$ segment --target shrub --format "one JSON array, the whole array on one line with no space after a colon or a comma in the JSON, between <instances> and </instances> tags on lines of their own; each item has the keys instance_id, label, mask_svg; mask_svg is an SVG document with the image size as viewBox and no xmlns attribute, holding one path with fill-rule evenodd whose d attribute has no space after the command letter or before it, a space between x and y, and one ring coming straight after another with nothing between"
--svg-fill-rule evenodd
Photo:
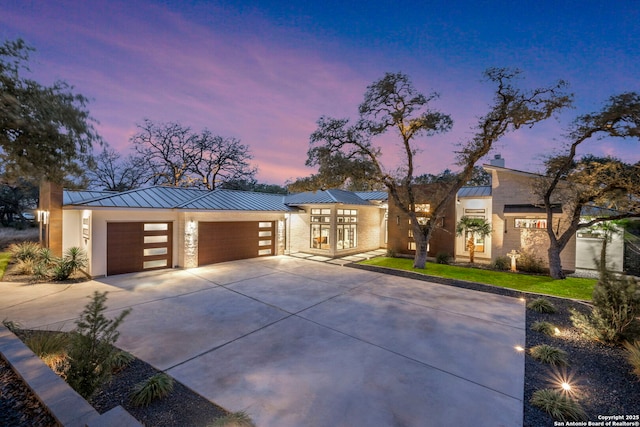
<instances>
[{"instance_id":1,"label":"shrub","mask_svg":"<svg viewBox=\"0 0 640 427\"><path fill-rule=\"evenodd\" d=\"M21 261L30 260L36 260L38 257L38 253L41 248L39 244L35 242L26 241L24 242L11 244L8 249L14 258Z\"/></svg>"},{"instance_id":2,"label":"shrub","mask_svg":"<svg viewBox=\"0 0 640 427\"><path fill-rule=\"evenodd\" d=\"M88 258L86 252L82 248L76 247L70 247L65 253L63 258L67 265L71 270L71 274L79 270L86 268L88 262Z\"/></svg>"},{"instance_id":3,"label":"shrub","mask_svg":"<svg viewBox=\"0 0 640 427\"><path fill-rule=\"evenodd\" d=\"M594 289L593 296L593 303L599 314L606 323L614 330L616 340L624 338L625 331L628 329L640 314L640 289L635 279L631 277L619 276L612 273L606 270L602 270L600 278Z\"/></svg>"},{"instance_id":4,"label":"shrub","mask_svg":"<svg viewBox=\"0 0 640 427\"><path fill-rule=\"evenodd\" d=\"M51 270L52 275L54 280L60 281L65 280L72 274L72 269L70 265L63 258L55 264Z\"/></svg>"},{"instance_id":5,"label":"shrub","mask_svg":"<svg viewBox=\"0 0 640 427\"><path fill-rule=\"evenodd\" d=\"M83 249L76 247L70 247L65 253L63 258L56 261L52 269L52 274L54 279L59 281L68 279L72 274L81 269L86 267L88 260L86 253Z\"/></svg>"},{"instance_id":6,"label":"shrub","mask_svg":"<svg viewBox=\"0 0 640 427\"><path fill-rule=\"evenodd\" d=\"M37 253L36 260L37 260L39 264L41 264L46 267L53 265L57 261L56 259L49 248L41 248Z\"/></svg>"},{"instance_id":7,"label":"shrub","mask_svg":"<svg viewBox=\"0 0 640 427\"><path fill-rule=\"evenodd\" d=\"M564 421L584 421L588 418L582 407L571 397L556 390L548 389L543 389L534 392L530 401L532 405L536 406L550 414L555 420Z\"/></svg>"},{"instance_id":8,"label":"shrub","mask_svg":"<svg viewBox=\"0 0 640 427\"><path fill-rule=\"evenodd\" d=\"M48 277L49 275L49 270L48 266L41 262L40 262L36 264L35 264L32 270L33 277L37 280L42 280Z\"/></svg>"},{"instance_id":9,"label":"shrub","mask_svg":"<svg viewBox=\"0 0 640 427\"><path fill-rule=\"evenodd\" d=\"M66 352L67 347L69 344L69 338L68 334L58 331L57 332L51 331L33 331L28 333L24 340L25 345L31 349L38 357L42 358L48 355L54 355Z\"/></svg>"},{"instance_id":10,"label":"shrub","mask_svg":"<svg viewBox=\"0 0 640 427\"><path fill-rule=\"evenodd\" d=\"M15 267L15 271L19 274L28 275L33 275L36 264L35 260L30 258L23 259L18 259Z\"/></svg>"},{"instance_id":11,"label":"shrub","mask_svg":"<svg viewBox=\"0 0 640 427\"><path fill-rule=\"evenodd\" d=\"M436 262L439 264L450 264L451 259L451 255L449 253L443 252L438 252L436 256Z\"/></svg>"},{"instance_id":12,"label":"shrub","mask_svg":"<svg viewBox=\"0 0 640 427\"><path fill-rule=\"evenodd\" d=\"M543 363L550 364L554 366L563 366L568 365L567 353L564 351L558 348L544 344L535 346L530 349L530 353L533 358Z\"/></svg>"},{"instance_id":13,"label":"shrub","mask_svg":"<svg viewBox=\"0 0 640 427\"><path fill-rule=\"evenodd\" d=\"M539 322L534 322L531 327L532 330L538 332L551 336L555 335L556 331L555 333L556 327L552 323L544 321L537 321Z\"/></svg>"},{"instance_id":14,"label":"shrub","mask_svg":"<svg viewBox=\"0 0 640 427\"><path fill-rule=\"evenodd\" d=\"M121 371L127 367L134 359L133 355L125 351L117 351L113 356L111 363L111 367L112 373L116 373Z\"/></svg>"},{"instance_id":15,"label":"shrub","mask_svg":"<svg viewBox=\"0 0 640 427\"><path fill-rule=\"evenodd\" d=\"M624 342L625 354L626 358L633 368L632 372L640 379L640 341L636 341L632 343L630 342Z\"/></svg>"},{"instance_id":16,"label":"shrub","mask_svg":"<svg viewBox=\"0 0 640 427\"><path fill-rule=\"evenodd\" d=\"M147 406L155 400L165 397L172 391L174 384L174 380L168 375L164 373L159 373L137 384L130 396L131 403L135 406Z\"/></svg>"},{"instance_id":17,"label":"shrub","mask_svg":"<svg viewBox=\"0 0 640 427\"><path fill-rule=\"evenodd\" d=\"M386 256L390 258L395 258L396 256L396 252L392 249L387 247Z\"/></svg>"},{"instance_id":18,"label":"shrub","mask_svg":"<svg viewBox=\"0 0 640 427\"><path fill-rule=\"evenodd\" d=\"M527 304L527 308L539 313L552 314L557 312L556 308L548 299L544 298L536 298Z\"/></svg>"},{"instance_id":19,"label":"shrub","mask_svg":"<svg viewBox=\"0 0 640 427\"><path fill-rule=\"evenodd\" d=\"M627 338L633 338L638 332L639 325L636 318L640 315L640 290L636 281L630 277L619 276L603 269L599 280L594 289L593 296L594 308L588 316L572 310L571 319L575 327L581 330L583 334L590 338L606 342L617 342Z\"/></svg>"},{"instance_id":20,"label":"shrub","mask_svg":"<svg viewBox=\"0 0 640 427\"><path fill-rule=\"evenodd\" d=\"M123 311L114 319L108 319L103 315L107 308L105 304L107 297L107 292L101 293L96 291L76 322L76 328L72 335L68 353L69 357L69 367L67 371L67 381L72 388L85 398L89 398L97 388L110 377L112 360L116 351L113 346L119 337L118 327L129 313L130 309Z\"/></svg>"},{"instance_id":21,"label":"shrub","mask_svg":"<svg viewBox=\"0 0 640 427\"><path fill-rule=\"evenodd\" d=\"M2 322L3 326L7 328L10 331L15 334L20 328L20 325L17 323L13 321L9 320L5 318Z\"/></svg>"},{"instance_id":22,"label":"shrub","mask_svg":"<svg viewBox=\"0 0 640 427\"><path fill-rule=\"evenodd\" d=\"M216 419L212 425L212 427L255 427L255 425L248 414L244 411L238 411L229 414L223 417Z\"/></svg>"},{"instance_id":23,"label":"shrub","mask_svg":"<svg viewBox=\"0 0 640 427\"><path fill-rule=\"evenodd\" d=\"M502 256L496 258L493 263L492 266L493 269L498 270L505 271L510 270L511 266L511 261L509 257L507 256Z\"/></svg>"},{"instance_id":24,"label":"shrub","mask_svg":"<svg viewBox=\"0 0 640 427\"><path fill-rule=\"evenodd\" d=\"M517 260L517 268L521 271L531 273L543 273L545 270L544 264L541 258L532 253L528 251L521 251L520 256Z\"/></svg>"}]
</instances>

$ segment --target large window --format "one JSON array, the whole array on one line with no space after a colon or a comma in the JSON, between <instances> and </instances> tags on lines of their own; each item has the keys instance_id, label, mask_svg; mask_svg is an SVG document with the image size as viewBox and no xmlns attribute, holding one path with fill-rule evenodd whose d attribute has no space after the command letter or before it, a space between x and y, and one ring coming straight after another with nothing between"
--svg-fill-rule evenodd
<instances>
[{"instance_id":1,"label":"large window","mask_svg":"<svg viewBox=\"0 0 640 427\"><path fill-rule=\"evenodd\" d=\"M357 210L345 209L337 209L337 250L344 249L355 248L357 245Z\"/></svg>"},{"instance_id":2,"label":"large window","mask_svg":"<svg viewBox=\"0 0 640 427\"><path fill-rule=\"evenodd\" d=\"M515 228L541 229L546 229L547 225L547 219L537 219L519 218L515 218Z\"/></svg>"},{"instance_id":3,"label":"large window","mask_svg":"<svg viewBox=\"0 0 640 427\"><path fill-rule=\"evenodd\" d=\"M330 247L331 210L331 209L312 208L311 211L311 238L310 247L316 249L329 249Z\"/></svg>"}]
</instances>

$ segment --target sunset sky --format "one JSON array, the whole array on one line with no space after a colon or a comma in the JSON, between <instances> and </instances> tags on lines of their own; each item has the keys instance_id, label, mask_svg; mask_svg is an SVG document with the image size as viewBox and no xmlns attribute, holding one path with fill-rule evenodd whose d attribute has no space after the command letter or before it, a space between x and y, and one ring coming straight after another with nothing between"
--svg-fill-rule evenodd
<instances>
[{"instance_id":1,"label":"sunset sky","mask_svg":"<svg viewBox=\"0 0 640 427\"><path fill-rule=\"evenodd\" d=\"M541 157L562 146L562 132L575 116L599 110L609 96L626 91L640 91L640 2L635 0L533 1L343 1L190 1L168 0L51 1L7 0L0 2L0 36L3 40L21 38L36 49L30 64L33 78L47 85L60 78L75 86L76 91L90 98L89 111L99 122L98 131L109 144L126 154L137 125L147 118L156 122L177 121L198 131L207 128L218 135L235 137L251 147L260 182L278 184L315 172L304 166L309 138L320 116L355 117L367 86L387 72L405 72L422 93L439 92L441 97L431 106L451 115L455 122L452 132L420 140L419 173L436 173L453 166L455 145L471 135L475 124L492 100L492 87L481 78L487 67L517 67L524 72L523 88L548 85L559 79L567 80L575 97L575 108L544 124L508 135L495 150L505 157L507 167L531 171L539 170ZM616 156L632 162L640 160L638 141L598 140L584 146L589 152ZM394 156L386 155L389 168ZM395 146L385 147L390 154Z\"/></svg>"}]
</instances>

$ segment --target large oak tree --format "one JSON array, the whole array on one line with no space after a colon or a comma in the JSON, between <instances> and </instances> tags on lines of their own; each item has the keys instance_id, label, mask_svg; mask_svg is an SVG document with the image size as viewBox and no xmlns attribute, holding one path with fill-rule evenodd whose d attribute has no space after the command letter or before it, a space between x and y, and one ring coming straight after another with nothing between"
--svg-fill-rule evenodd
<instances>
[{"instance_id":1,"label":"large oak tree","mask_svg":"<svg viewBox=\"0 0 640 427\"><path fill-rule=\"evenodd\" d=\"M424 268L427 256L427 244L445 209L461 187L471 179L476 163L489 152L496 142L504 135L523 126L531 126L550 117L556 111L569 105L572 97L564 92L566 85L562 80L549 87L537 88L529 91L518 88L515 83L521 72L500 68L493 68L485 72L486 79L496 86L494 101L485 115L480 118L473 136L459 148L456 160L461 169L453 178L431 187L429 221L418 221L416 210L417 201L414 189L415 156L422 148L421 137L448 131L452 125L452 120L448 115L429 108L429 102L437 98L437 93L426 96L416 90L407 75L400 73L389 73L368 87L359 110L359 119L352 123L349 119L319 118L317 130L310 137L307 166L319 166L319 171L310 181L336 183L336 175L325 176L334 171L333 162L345 166L343 170L357 180L369 180L373 186L384 185L396 204L411 220L416 247L414 267ZM382 163L383 146L377 142L379 137L392 131L397 135L401 164L393 168Z\"/></svg>"}]
</instances>

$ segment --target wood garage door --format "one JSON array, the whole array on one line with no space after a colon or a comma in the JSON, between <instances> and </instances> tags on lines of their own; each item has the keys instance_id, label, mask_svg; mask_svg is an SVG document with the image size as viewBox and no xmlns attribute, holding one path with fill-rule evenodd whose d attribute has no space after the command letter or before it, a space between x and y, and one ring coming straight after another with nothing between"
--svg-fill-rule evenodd
<instances>
[{"instance_id":1,"label":"wood garage door","mask_svg":"<svg viewBox=\"0 0 640 427\"><path fill-rule=\"evenodd\" d=\"M268 222L199 222L198 237L198 265L204 265L227 261L267 256L275 254L275 224L272 220Z\"/></svg>"},{"instance_id":2,"label":"wood garage door","mask_svg":"<svg viewBox=\"0 0 640 427\"><path fill-rule=\"evenodd\" d=\"M107 275L135 272L164 268L172 267L172 222L131 222L121 223L107 223Z\"/></svg>"}]
</instances>

